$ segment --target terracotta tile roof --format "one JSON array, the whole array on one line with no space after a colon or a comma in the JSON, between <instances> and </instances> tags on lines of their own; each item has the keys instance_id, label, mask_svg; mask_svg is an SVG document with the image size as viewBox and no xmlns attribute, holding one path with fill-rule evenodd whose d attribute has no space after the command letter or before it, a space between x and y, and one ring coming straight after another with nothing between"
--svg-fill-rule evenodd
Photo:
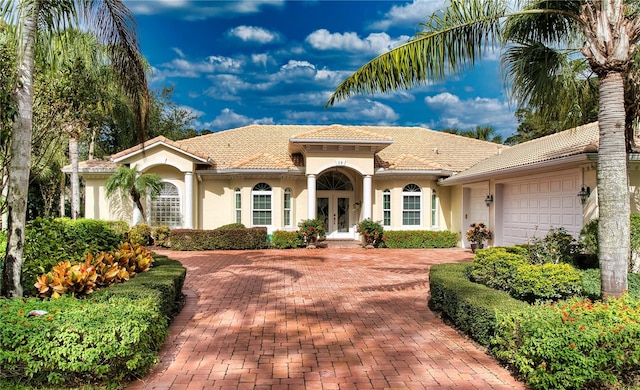
<instances>
[{"instance_id":1,"label":"terracotta tile roof","mask_svg":"<svg viewBox=\"0 0 640 390\"><path fill-rule=\"evenodd\" d=\"M467 170L444 181L446 183L454 181L458 182L463 179L471 179L476 176L503 171L508 169L585 153L594 153L598 151L599 143L599 131L598 122L589 124L526 142L503 150L501 154L482 160Z\"/></svg>"},{"instance_id":2,"label":"terracotta tile roof","mask_svg":"<svg viewBox=\"0 0 640 390\"><path fill-rule=\"evenodd\" d=\"M195 156L204 160L207 160L207 154L202 154L197 151L191 150L183 146L178 142L173 141L163 136L159 136L140 144L133 147L122 151L111 156L111 160L115 161L125 156L142 150L147 149L156 144L163 143L170 146L183 151L184 152Z\"/></svg>"},{"instance_id":3,"label":"terracotta tile roof","mask_svg":"<svg viewBox=\"0 0 640 390\"><path fill-rule=\"evenodd\" d=\"M441 169L459 172L490 156L497 154L500 149L509 149L504 146L418 127L370 126L349 126L333 125L329 126L299 125L252 125L200 136L175 142L182 148L210 158L214 169L252 168L277 169L287 168L291 169L304 165L300 155L288 153L290 139L332 139L384 141L394 141L376 156L376 167L383 167L387 169L417 170L426 169Z\"/></svg>"},{"instance_id":4,"label":"terracotta tile roof","mask_svg":"<svg viewBox=\"0 0 640 390\"><path fill-rule=\"evenodd\" d=\"M79 172L92 172L96 173L105 172L114 172L120 165L109 160L94 159L90 160L79 162L78 167ZM72 172L71 165L67 165L61 170L66 173Z\"/></svg>"}]
</instances>

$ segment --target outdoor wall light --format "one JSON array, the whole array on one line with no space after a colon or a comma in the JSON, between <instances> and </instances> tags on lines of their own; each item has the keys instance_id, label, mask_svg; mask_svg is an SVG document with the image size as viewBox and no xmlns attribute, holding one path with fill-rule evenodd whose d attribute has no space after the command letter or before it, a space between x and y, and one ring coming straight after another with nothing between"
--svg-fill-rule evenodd
<instances>
[{"instance_id":1,"label":"outdoor wall light","mask_svg":"<svg viewBox=\"0 0 640 390\"><path fill-rule=\"evenodd\" d=\"M494 196L490 194L489 193L485 199L485 203L488 208L494 200L493 197Z\"/></svg>"},{"instance_id":2,"label":"outdoor wall light","mask_svg":"<svg viewBox=\"0 0 640 390\"><path fill-rule=\"evenodd\" d=\"M584 184L581 188L581 189L577 195L580 199L582 205L586 205L585 204L590 195L591 191L589 186L585 187Z\"/></svg>"}]
</instances>

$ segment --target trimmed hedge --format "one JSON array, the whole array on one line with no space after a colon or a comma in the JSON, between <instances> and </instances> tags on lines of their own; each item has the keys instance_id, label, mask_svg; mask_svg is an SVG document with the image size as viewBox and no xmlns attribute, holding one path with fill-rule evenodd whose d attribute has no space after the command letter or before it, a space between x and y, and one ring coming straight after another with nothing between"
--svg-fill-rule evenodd
<instances>
[{"instance_id":1,"label":"trimmed hedge","mask_svg":"<svg viewBox=\"0 0 640 390\"><path fill-rule=\"evenodd\" d=\"M457 246L458 240L459 238L457 234L447 231L414 230L398 231L384 231L385 245L388 248L452 248Z\"/></svg>"},{"instance_id":2,"label":"trimmed hedge","mask_svg":"<svg viewBox=\"0 0 640 390\"><path fill-rule=\"evenodd\" d=\"M39 387L54 385L61 388L95 383L100 384L113 384L142 376L157 360L157 354L167 335L168 318L173 315L177 303L180 299L185 270L179 263L165 258L156 260L154 268L125 283L102 290L85 299L67 297L43 300L32 298L21 300L0 299L1 324L0 329L0 387L17 383ZM39 317L28 316L30 310L43 310L47 313Z\"/></svg>"},{"instance_id":3,"label":"trimmed hedge","mask_svg":"<svg viewBox=\"0 0 640 390\"><path fill-rule=\"evenodd\" d=\"M471 282L468 277L468 273L471 267L471 263L450 263L431 266L430 272L430 290L431 294L430 303L433 308L442 311L447 317L451 318L458 327L482 345L489 346L491 339L495 333L497 322L496 312L513 312L525 309L529 307L527 303L514 299L506 292L495 290L483 285Z\"/></svg>"},{"instance_id":4,"label":"trimmed hedge","mask_svg":"<svg viewBox=\"0 0 640 390\"><path fill-rule=\"evenodd\" d=\"M210 230L176 229L172 230L169 238L171 245L171 249L185 251L218 250L235 250L258 249L266 248L268 245L267 228L263 227L256 227L252 228L230 228Z\"/></svg>"},{"instance_id":5,"label":"trimmed hedge","mask_svg":"<svg viewBox=\"0 0 640 390\"><path fill-rule=\"evenodd\" d=\"M274 231L271 242L271 247L278 249L287 249L303 247L305 244L303 235L298 231L286 231L278 230Z\"/></svg>"}]
</instances>

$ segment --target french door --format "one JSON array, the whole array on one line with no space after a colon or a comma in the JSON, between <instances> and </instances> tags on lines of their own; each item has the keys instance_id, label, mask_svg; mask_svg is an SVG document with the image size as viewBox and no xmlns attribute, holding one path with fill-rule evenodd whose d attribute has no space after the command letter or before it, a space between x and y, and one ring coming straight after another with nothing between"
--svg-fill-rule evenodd
<instances>
[{"instance_id":1,"label":"french door","mask_svg":"<svg viewBox=\"0 0 640 390\"><path fill-rule=\"evenodd\" d=\"M317 198L317 218L323 221L327 234L327 238L353 238L353 232L350 232L351 225L353 224L351 220L351 202L350 197L343 194L337 195L322 195Z\"/></svg>"}]
</instances>

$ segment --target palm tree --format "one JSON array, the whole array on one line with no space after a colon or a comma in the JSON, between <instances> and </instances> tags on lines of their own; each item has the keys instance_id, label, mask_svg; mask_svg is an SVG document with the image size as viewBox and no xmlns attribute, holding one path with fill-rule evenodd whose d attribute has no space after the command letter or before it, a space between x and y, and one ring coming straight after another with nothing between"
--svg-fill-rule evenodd
<instances>
[{"instance_id":1,"label":"palm tree","mask_svg":"<svg viewBox=\"0 0 640 390\"><path fill-rule=\"evenodd\" d=\"M135 166L131 167L121 166L116 172L107 179L106 186L106 191L107 197L111 197L118 191L123 198L128 198L132 200L141 214L143 221L147 220L145 212L143 207L142 200L148 196L154 200L159 194L163 187L163 183L159 176L155 174L139 174Z\"/></svg>"},{"instance_id":2,"label":"palm tree","mask_svg":"<svg viewBox=\"0 0 640 390\"><path fill-rule=\"evenodd\" d=\"M527 64L511 56L502 56L508 67L507 75L516 86L513 90L519 101L535 102L552 97L543 76L559 72L552 66L561 66L568 53L559 49L576 49L584 58L599 81L599 112L600 144L598 165L599 241L602 295L621 295L627 288L627 273L630 249L629 243L630 231L630 201L628 193L625 94L625 79L628 74L640 35L640 2L636 0L526 0L520 9L511 10L506 0L451 0L448 8L432 15L414 39L377 57L356 71L339 85L326 104L330 106L355 94L392 91L443 79L449 74L463 71L474 65L492 45L514 46L528 52L529 59L538 58L538 62Z\"/></svg>"},{"instance_id":3,"label":"palm tree","mask_svg":"<svg viewBox=\"0 0 640 390\"><path fill-rule=\"evenodd\" d=\"M17 50L18 54L17 77L19 82L14 94L17 107L11 138L11 159L9 168L7 202L9 206L8 239L3 274L2 295L9 297L22 297L21 275L22 271L25 226L33 125L33 87L36 46L36 38L41 34L55 33L73 25L96 32L100 42L108 48L108 54L113 67L118 73L118 79L137 110L137 123L139 130L143 135L148 101L148 91L144 67L136 38L132 16L121 0L61 0L54 2L42 0L4 0L1 12L3 19L17 27L18 31Z\"/></svg>"}]
</instances>

